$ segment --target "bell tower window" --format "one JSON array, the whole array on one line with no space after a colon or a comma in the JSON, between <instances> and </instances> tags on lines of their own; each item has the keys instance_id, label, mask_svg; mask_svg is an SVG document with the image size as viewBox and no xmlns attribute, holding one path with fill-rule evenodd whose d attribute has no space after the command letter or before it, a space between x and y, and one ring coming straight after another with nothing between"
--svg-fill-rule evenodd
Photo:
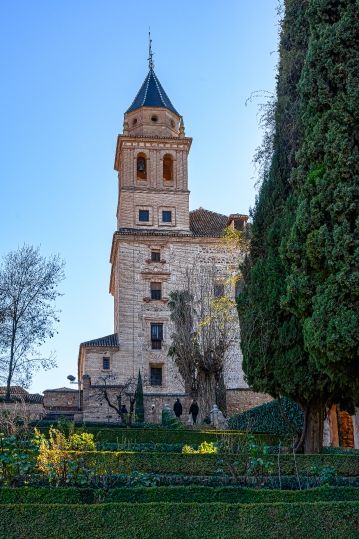
<instances>
[{"instance_id":1,"label":"bell tower window","mask_svg":"<svg viewBox=\"0 0 359 539\"><path fill-rule=\"evenodd\" d=\"M146 222L150 221L149 220L149 211L147 210L139 210L139 221Z\"/></svg>"},{"instance_id":2,"label":"bell tower window","mask_svg":"<svg viewBox=\"0 0 359 539\"><path fill-rule=\"evenodd\" d=\"M143 154L139 154L137 158L137 180L145 180L147 179L146 168L146 158Z\"/></svg>"},{"instance_id":3,"label":"bell tower window","mask_svg":"<svg viewBox=\"0 0 359 539\"><path fill-rule=\"evenodd\" d=\"M172 181L173 179L173 161L170 155L165 155L163 159L163 181Z\"/></svg>"}]
</instances>

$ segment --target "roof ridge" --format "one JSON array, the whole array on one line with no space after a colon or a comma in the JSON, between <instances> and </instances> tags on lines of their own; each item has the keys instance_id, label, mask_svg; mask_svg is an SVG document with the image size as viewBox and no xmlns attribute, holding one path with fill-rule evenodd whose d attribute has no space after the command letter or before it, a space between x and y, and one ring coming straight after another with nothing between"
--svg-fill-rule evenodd
<instances>
[{"instance_id":1,"label":"roof ridge","mask_svg":"<svg viewBox=\"0 0 359 539\"><path fill-rule=\"evenodd\" d=\"M142 103L142 107L143 105L144 104L147 97L148 90L150 79L150 71L149 74L147 76L147 81L144 97Z\"/></svg>"},{"instance_id":2,"label":"roof ridge","mask_svg":"<svg viewBox=\"0 0 359 539\"><path fill-rule=\"evenodd\" d=\"M130 110L134 104L138 97L145 83L149 76L149 73L148 73L145 78L138 91L130 106L127 110Z\"/></svg>"},{"instance_id":3,"label":"roof ridge","mask_svg":"<svg viewBox=\"0 0 359 539\"><path fill-rule=\"evenodd\" d=\"M190 211L190 213L192 213L198 211L203 211L209 213L215 214L216 215L220 215L220 216L228 218L228 216L224 214L219 213L212 210L208 210L204 208L200 207L200 208L193 210Z\"/></svg>"}]
</instances>

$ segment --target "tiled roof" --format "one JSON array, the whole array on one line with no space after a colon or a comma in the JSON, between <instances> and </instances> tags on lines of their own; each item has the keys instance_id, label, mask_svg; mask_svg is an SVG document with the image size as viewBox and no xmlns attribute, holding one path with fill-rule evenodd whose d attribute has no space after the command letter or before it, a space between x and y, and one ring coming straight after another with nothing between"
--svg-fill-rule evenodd
<instances>
[{"instance_id":1,"label":"tiled roof","mask_svg":"<svg viewBox=\"0 0 359 539\"><path fill-rule=\"evenodd\" d=\"M30 393L20 386L10 386L10 391L11 395L27 395ZM5 394L7 390L7 387L5 386L0 386L0 394Z\"/></svg>"},{"instance_id":2,"label":"tiled roof","mask_svg":"<svg viewBox=\"0 0 359 539\"><path fill-rule=\"evenodd\" d=\"M77 393L78 391L78 389L75 389L64 387L61 388L51 389L44 390L44 394L46 392L58 392L62 393L65 392L69 392L73 393L73 392Z\"/></svg>"},{"instance_id":3,"label":"tiled roof","mask_svg":"<svg viewBox=\"0 0 359 539\"><path fill-rule=\"evenodd\" d=\"M133 102L126 112L130 112L143 106L150 107L164 107L179 115L179 114L173 106L156 75L151 68Z\"/></svg>"},{"instance_id":4,"label":"tiled roof","mask_svg":"<svg viewBox=\"0 0 359 539\"><path fill-rule=\"evenodd\" d=\"M27 394L29 395L24 395L24 401L27 402L35 402L42 403L44 399L43 395L39 394Z\"/></svg>"},{"instance_id":5,"label":"tiled roof","mask_svg":"<svg viewBox=\"0 0 359 539\"><path fill-rule=\"evenodd\" d=\"M89 341L81 343L80 347L81 346L102 347L114 347L119 345L118 338L118 334L116 333L107 336Z\"/></svg>"},{"instance_id":6,"label":"tiled roof","mask_svg":"<svg viewBox=\"0 0 359 539\"><path fill-rule=\"evenodd\" d=\"M18 393L20 394L11 394L10 398L10 402L14 402L37 403L42 403L44 398L43 395L39 394L30 394L26 393L24 394ZM1 394L0 395L0 400L2 403L5 399L5 394L3 393Z\"/></svg>"},{"instance_id":7,"label":"tiled roof","mask_svg":"<svg viewBox=\"0 0 359 539\"><path fill-rule=\"evenodd\" d=\"M190 228L193 234L197 236L202 236L219 237L222 235L223 231L226 226L228 217L224 215L200 208L190 212Z\"/></svg>"}]
</instances>

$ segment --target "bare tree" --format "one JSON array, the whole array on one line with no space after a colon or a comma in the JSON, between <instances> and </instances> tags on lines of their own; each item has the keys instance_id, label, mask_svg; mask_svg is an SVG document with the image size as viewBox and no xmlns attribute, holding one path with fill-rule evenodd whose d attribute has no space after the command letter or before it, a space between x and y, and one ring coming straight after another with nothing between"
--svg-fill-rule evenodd
<instances>
[{"instance_id":1,"label":"bare tree","mask_svg":"<svg viewBox=\"0 0 359 539\"><path fill-rule=\"evenodd\" d=\"M40 357L37 348L56 333L55 324L58 320L58 311L53 304L57 297L61 295L57 290L57 286L64 278L64 263L57 254L47 259L41 256L39 247L24 245L4 256L3 263L0 267L0 376L7 386L6 400L10 400L10 388L12 381L28 387L31 382L33 374L42 368L46 370L56 366L53 352L47 357Z\"/></svg>"},{"instance_id":2,"label":"bare tree","mask_svg":"<svg viewBox=\"0 0 359 539\"><path fill-rule=\"evenodd\" d=\"M223 376L226 359L235 340L239 335L238 317L236 312L233 286L224 270L212 261L205 263L197 262L190 268L186 269L185 288L171 293L169 305L174 331L171 336L172 344L168 354L173 357L184 380L186 392L193 398L197 398L202 416L208 416L212 404L221 402L222 410L224 407L223 384Z\"/></svg>"},{"instance_id":3,"label":"bare tree","mask_svg":"<svg viewBox=\"0 0 359 539\"><path fill-rule=\"evenodd\" d=\"M105 401L109 407L114 410L121 419L123 421L129 426L131 426L134 417L136 398L137 398L138 380L131 377L124 383L118 384L116 376L108 375L97 379L101 383L92 386L95 390L94 394L89 398L93 398L101 404ZM126 397L130 404L130 411L125 415L121 410L124 397Z\"/></svg>"}]
</instances>

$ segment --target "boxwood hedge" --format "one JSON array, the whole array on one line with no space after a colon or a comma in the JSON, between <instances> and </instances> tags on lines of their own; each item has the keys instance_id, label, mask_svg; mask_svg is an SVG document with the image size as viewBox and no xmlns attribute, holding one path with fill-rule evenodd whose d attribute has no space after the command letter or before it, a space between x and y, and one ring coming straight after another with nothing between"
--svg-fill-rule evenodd
<instances>
[{"instance_id":1,"label":"boxwood hedge","mask_svg":"<svg viewBox=\"0 0 359 539\"><path fill-rule=\"evenodd\" d=\"M293 432L284 420L279 410L278 402L275 400L230 417L229 422L230 428L245 431L249 431L252 433L266 433L279 436L292 436ZM296 403L284 397L281 400L283 409L287 417L296 427L300 431L302 430L304 418L303 412L297 403Z\"/></svg>"},{"instance_id":2,"label":"boxwood hedge","mask_svg":"<svg viewBox=\"0 0 359 539\"><path fill-rule=\"evenodd\" d=\"M51 505L21 504L0 505L0 539L81 539L207 539L225 539L237 537L243 539L343 539L357 539L359 530L359 502L334 502L257 504L195 503L147 503L139 504L121 503L85 505L73 505L55 504Z\"/></svg>"},{"instance_id":3,"label":"boxwood hedge","mask_svg":"<svg viewBox=\"0 0 359 539\"><path fill-rule=\"evenodd\" d=\"M177 503L213 503L213 502L250 504L259 503L289 503L331 501L359 501L359 489L350 487L324 487L293 491L273 490L261 490L239 487L225 487L215 488L200 486L182 486L178 487L152 487L116 488L106 491L98 489L66 487L50 488L40 487L0 488L0 504L74 504L121 503L127 502L136 503L166 502Z\"/></svg>"},{"instance_id":4,"label":"boxwood hedge","mask_svg":"<svg viewBox=\"0 0 359 539\"><path fill-rule=\"evenodd\" d=\"M226 431L200 431L185 429L181 430L141 428L111 428L89 427L84 427L85 432L93 434L95 442L124 443L148 443L187 444L200 444L205 441L210 442L215 442L224 437L231 439L241 436L244 440L246 435L242 432ZM257 442L262 442L268 445L277 445L280 437L263 434L256 437ZM47 435L50 427L40 427L40 432Z\"/></svg>"},{"instance_id":5,"label":"boxwood hedge","mask_svg":"<svg viewBox=\"0 0 359 539\"><path fill-rule=\"evenodd\" d=\"M228 454L222 457L216 454L197 454L120 452L81 452L69 451L66 456L73 461L83 456L85 465L99 474L109 473L116 474L130 473L134 471L157 474L213 475L219 473L218 469L228 472L226 463L235 464L236 470L239 475L245 475L248 464L248 456ZM341 476L359 476L359 456L353 455L329 455L325 454L315 455L296 455L295 460L292 454L285 454L280 456L280 474L288 476L295 476L297 472L304 475L320 473L324 468L335 469L337 474ZM262 457L270 469L270 475L278 475L278 456L270 454Z\"/></svg>"}]
</instances>

